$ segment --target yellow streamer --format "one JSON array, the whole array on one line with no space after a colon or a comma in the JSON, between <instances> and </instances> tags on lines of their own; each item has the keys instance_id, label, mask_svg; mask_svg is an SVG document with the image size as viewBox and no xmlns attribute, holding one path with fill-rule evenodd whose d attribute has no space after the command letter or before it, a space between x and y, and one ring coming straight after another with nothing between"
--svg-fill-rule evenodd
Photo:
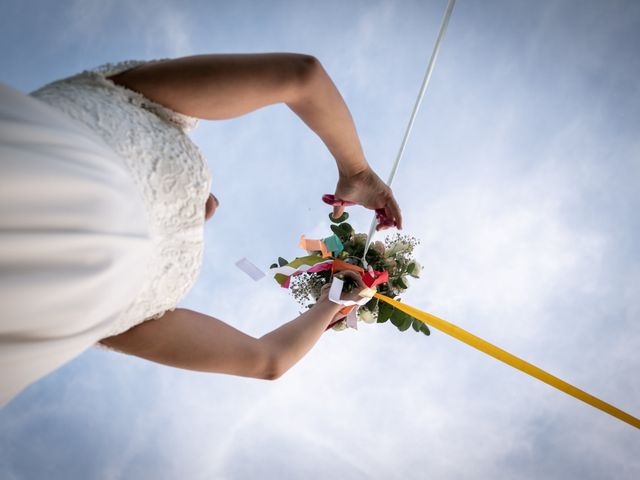
<instances>
[{"instance_id":1,"label":"yellow streamer","mask_svg":"<svg viewBox=\"0 0 640 480\"><path fill-rule=\"evenodd\" d=\"M621 420L636 428L640 429L640 420L625 412L581 390L535 366L464 330L444 320L380 294L376 292L375 297L419 320L509 365L556 388L561 391Z\"/></svg>"}]
</instances>

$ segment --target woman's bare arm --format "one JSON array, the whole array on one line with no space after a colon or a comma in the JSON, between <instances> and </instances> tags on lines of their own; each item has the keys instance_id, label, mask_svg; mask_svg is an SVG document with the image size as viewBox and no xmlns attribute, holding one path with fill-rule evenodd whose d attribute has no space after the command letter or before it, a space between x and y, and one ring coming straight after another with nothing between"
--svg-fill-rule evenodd
<instances>
[{"instance_id":1,"label":"woman's bare arm","mask_svg":"<svg viewBox=\"0 0 640 480\"><path fill-rule=\"evenodd\" d=\"M383 214L378 228L393 226L402 227L401 211L391 190L368 165L350 112L337 88L319 61L314 56L292 53L266 53L262 54L217 54L193 56L142 65L111 77L114 82L139 92L151 99L181 113L204 119L226 119L242 115L271 104L284 103L306 123L322 140L336 160L340 178L335 191L339 198L355 202ZM343 206L335 206L333 215L341 216Z\"/></svg>"},{"instance_id":2,"label":"woman's bare arm","mask_svg":"<svg viewBox=\"0 0 640 480\"><path fill-rule=\"evenodd\" d=\"M192 56L143 65L111 77L114 82L139 92L154 101L186 115L213 120L227 119L242 115L271 104L286 103L323 141L336 160L341 176L355 175L369 168L362 149L352 117L341 95L319 61L314 56L292 53L264 53L260 54L216 54Z\"/></svg>"},{"instance_id":3,"label":"woman's bare arm","mask_svg":"<svg viewBox=\"0 0 640 480\"><path fill-rule=\"evenodd\" d=\"M188 309L177 309L164 315L158 319L145 322L119 335L103 339L101 343L117 350L165 365L191 370L220 373L271 380L278 378L302 358L318 340L341 307L324 298L302 315L260 338L254 338L215 318Z\"/></svg>"}]
</instances>

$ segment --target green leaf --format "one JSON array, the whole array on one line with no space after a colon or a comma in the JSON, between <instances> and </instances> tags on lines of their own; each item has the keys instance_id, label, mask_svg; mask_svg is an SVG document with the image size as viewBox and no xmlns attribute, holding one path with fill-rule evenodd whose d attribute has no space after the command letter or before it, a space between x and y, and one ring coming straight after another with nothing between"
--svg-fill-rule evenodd
<instances>
[{"instance_id":1,"label":"green leaf","mask_svg":"<svg viewBox=\"0 0 640 480\"><path fill-rule=\"evenodd\" d=\"M364 306L368 308L370 311L375 312L378 306L378 299L376 298L371 298Z\"/></svg>"},{"instance_id":2,"label":"green leaf","mask_svg":"<svg viewBox=\"0 0 640 480\"><path fill-rule=\"evenodd\" d=\"M346 235L350 236L354 231L353 227L348 223L343 223L339 225L339 227Z\"/></svg>"},{"instance_id":3,"label":"green leaf","mask_svg":"<svg viewBox=\"0 0 640 480\"><path fill-rule=\"evenodd\" d=\"M408 287L401 277L399 277L396 281L396 285L400 288L404 290L406 290Z\"/></svg>"},{"instance_id":4,"label":"green leaf","mask_svg":"<svg viewBox=\"0 0 640 480\"><path fill-rule=\"evenodd\" d=\"M426 335L429 336L430 334L430 330L429 328L426 324L421 322L422 324L420 328L420 331Z\"/></svg>"},{"instance_id":5,"label":"green leaf","mask_svg":"<svg viewBox=\"0 0 640 480\"><path fill-rule=\"evenodd\" d=\"M411 326L412 318L407 314L395 308L390 320L400 331L405 331Z\"/></svg>"},{"instance_id":6,"label":"green leaf","mask_svg":"<svg viewBox=\"0 0 640 480\"><path fill-rule=\"evenodd\" d=\"M411 275L412 275L414 271L416 266L414 262L412 262L408 265L407 269L407 273Z\"/></svg>"},{"instance_id":7,"label":"green leaf","mask_svg":"<svg viewBox=\"0 0 640 480\"><path fill-rule=\"evenodd\" d=\"M287 265L289 262L285 259L281 257L278 257L278 263L280 267Z\"/></svg>"},{"instance_id":8,"label":"green leaf","mask_svg":"<svg viewBox=\"0 0 640 480\"><path fill-rule=\"evenodd\" d=\"M331 222L338 224L339 224L345 221L349 218L349 214L345 211L339 218L335 219L333 217L332 213L329 214L329 218Z\"/></svg>"},{"instance_id":9,"label":"green leaf","mask_svg":"<svg viewBox=\"0 0 640 480\"><path fill-rule=\"evenodd\" d=\"M421 326L423 323L419 320L414 318L412 322L412 327L414 330L414 331L418 332L421 330Z\"/></svg>"},{"instance_id":10,"label":"green leaf","mask_svg":"<svg viewBox=\"0 0 640 480\"><path fill-rule=\"evenodd\" d=\"M331 225L330 227L334 234L336 234L343 244L349 241L351 237L353 231L353 227L347 223L342 223L339 225Z\"/></svg>"},{"instance_id":11,"label":"green leaf","mask_svg":"<svg viewBox=\"0 0 640 480\"><path fill-rule=\"evenodd\" d=\"M400 325L402 319L401 318L402 312L394 308L392 313L390 317L390 320L393 325L397 327Z\"/></svg>"},{"instance_id":12,"label":"green leaf","mask_svg":"<svg viewBox=\"0 0 640 480\"><path fill-rule=\"evenodd\" d=\"M379 306L377 323L382 323L386 322L390 318L392 314L395 309L391 306L385 302L381 302L383 303L379 303Z\"/></svg>"},{"instance_id":13,"label":"green leaf","mask_svg":"<svg viewBox=\"0 0 640 480\"><path fill-rule=\"evenodd\" d=\"M413 319L411 316L407 315L400 327L399 326L400 331L404 331L408 330L411 326L413 321Z\"/></svg>"},{"instance_id":14,"label":"green leaf","mask_svg":"<svg viewBox=\"0 0 640 480\"><path fill-rule=\"evenodd\" d=\"M270 267L270 269L273 268L277 268L279 265L277 263L273 263Z\"/></svg>"}]
</instances>

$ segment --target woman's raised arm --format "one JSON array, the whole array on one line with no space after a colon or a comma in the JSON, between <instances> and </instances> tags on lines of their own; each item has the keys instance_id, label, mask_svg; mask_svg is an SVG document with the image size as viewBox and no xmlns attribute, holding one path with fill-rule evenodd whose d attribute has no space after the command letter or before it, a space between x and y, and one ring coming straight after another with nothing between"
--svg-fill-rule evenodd
<instances>
[{"instance_id":1,"label":"woman's raised arm","mask_svg":"<svg viewBox=\"0 0 640 480\"><path fill-rule=\"evenodd\" d=\"M381 210L384 224L401 227L401 215L399 207L391 191L370 168L366 159L350 112L337 88L319 61L314 56L294 53L264 53L260 54L215 54L186 57L146 64L111 77L114 82L139 92L147 97L180 113L204 119L219 120L239 116L271 104L285 103L319 136L336 160L340 178L336 191L338 197L358 203L368 208ZM343 207L336 207L334 214L340 214Z\"/></svg>"},{"instance_id":2,"label":"woman's raised arm","mask_svg":"<svg viewBox=\"0 0 640 480\"><path fill-rule=\"evenodd\" d=\"M245 114L268 105L286 103L313 130L320 136L338 162L338 168L346 174L358 173L368 167L351 116L340 94L318 60L313 56L294 53L262 53L258 54L215 54L191 56L146 64L111 77L113 81L141 93L150 99L181 113L198 118L214 120L228 119Z\"/></svg>"}]
</instances>

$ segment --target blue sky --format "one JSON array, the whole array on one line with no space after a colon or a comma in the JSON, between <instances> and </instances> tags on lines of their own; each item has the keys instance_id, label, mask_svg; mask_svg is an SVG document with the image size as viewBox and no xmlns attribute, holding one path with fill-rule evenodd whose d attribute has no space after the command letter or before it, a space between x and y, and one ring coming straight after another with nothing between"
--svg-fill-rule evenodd
<instances>
[{"instance_id":1,"label":"blue sky","mask_svg":"<svg viewBox=\"0 0 640 480\"><path fill-rule=\"evenodd\" d=\"M640 3L631 1L458 1L431 83L394 185L405 219L405 231L423 240L417 254L424 267L423 277L413 283L404 301L455 323L632 414L640 416L640 256L639 252L640 110ZM385 325L362 325L358 331L328 332L306 358L276 382L179 371L122 355L93 349L32 386L0 413L0 477L10 479L156 478L161 479L325 478L560 479L639 478L640 435L634 429L439 333L428 338ZM446 1L304 1L244 2L120 0L48 2L0 1L0 81L26 92L50 81L105 62L172 57L197 53L291 51L311 53L320 59L350 106L368 161L385 178L397 150L437 32ZM297 303L267 278L255 284L233 264L243 256L266 268L276 256L296 257L299 234L320 237L328 232L327 211L319 197L333 190L337 176L332 158L319 139L285 106L275 106L225 122L202 122L192 135L208 160L221 207L206 228L206 250L202 276L181 305L218 317L254 336L263 334L297 315ZM370 213L352 210L353 225L363 232L368 228Z\"/></svg>"}]
</instances>

